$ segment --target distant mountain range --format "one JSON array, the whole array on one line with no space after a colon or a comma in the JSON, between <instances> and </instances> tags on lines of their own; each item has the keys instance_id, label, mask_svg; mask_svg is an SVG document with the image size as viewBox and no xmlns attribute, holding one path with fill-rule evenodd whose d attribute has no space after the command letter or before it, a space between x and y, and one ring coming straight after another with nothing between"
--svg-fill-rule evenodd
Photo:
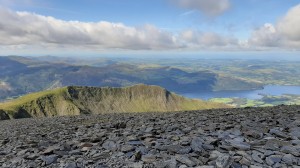
<instances>
[{"instance_id":1,"label":"distant mountain range","mask_svg":"<svg viewBox=\"0 0 300 168\"><path fill-rule=\"evenodd\" d=\"M80 86L91 86L100 87L105 86L116 87L129 86L141 83L151 85L157 85L165 88L173 92L179 93L188 92L203 91L238 90L246 90L262 88L262 83L232 76L221 74L223 75L210 71L204 71L190 72L180 69L168 66L142 66L130 64L119 63L116 61L104 60L103 66L78 65L75 59L66 63L68 61L59 61L50 57L35 58L12 56L5 57L0 57L0 100L15 97L29 93L73 85ZM74 64L68 63L70 62L74 62Z\"/></svg>"},{"instance_id":2,"label":"distant mountain range","mask_svg":"<svg viewBox=\"0 0 300 168\"><path fill-rule=\"evenodd\" d=\"M72 86L46 91L29 94L8 102L0 103L0 120L12 118L43 117L88 114L95 114L110 113L114 112L118 113L125 112L161 112L176 111L195 110L217 108L226 108L230 106L219 103L208 102L199 100L188 99L170 92L158 86L141 85L143 84L130 87L119 88L105 87L80 87Z\"/></svg>"}]
</instances>

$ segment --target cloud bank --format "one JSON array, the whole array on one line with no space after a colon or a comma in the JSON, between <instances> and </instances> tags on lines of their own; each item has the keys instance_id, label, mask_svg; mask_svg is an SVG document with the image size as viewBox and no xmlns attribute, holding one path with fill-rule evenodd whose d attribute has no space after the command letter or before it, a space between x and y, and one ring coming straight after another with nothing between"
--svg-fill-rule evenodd
<instances>
[{"instance_id":1,"label":"cloud bank","mask_svg":"<svg viewBox=\"0 0 300 168\"><path fill-rule=\"evenodd\" d=\"M141 27L129 27L120 23L100 22L95 23L93 22L88 23L84 22L59 20L52 17L48 17L26 12L15 12L1 9L0 14L0 45L14 45L25 44L29 45L42 43L72 45L83 45L98 46L104 48L138 49L166 49L178 47L175 43L175 40L171 34L150 25L146 25Z\"/></svg>"},{"instance_id":2,"label":"cloud bank","mask_svg":"<svg viewBox=\"0 0 300 168\"><path fill-rule=\"evenodd\" d=\"M65 21L48 16L44 16L33 13L25 12L17 12L2 8L0 8L0 54L4 51L15 51L19 50L36 51L44 51L54 50L62 52L73 49L89 51L141 50L163 51L161 50L205 51L252 50L250 51L279 49L282 50L300 50L300 4L290 9L276 24L267 23L260 27L254 30L248 40L242 41L232 35L228 36L212 32L207 32L189 29L178 32L170 32L149 24L140 26L130 26L120 23L115 23L103 21L97 22Z\"/></svg>"},{"instance_id":3,"label":"cloud bank","mask_svg":"<svg viewBox=\"0 0 300 168\"><path fill-rule=\"evenodd\" d=\"M133 27L127 26L121 23L114 23L102 21L100 22L90 22L68 21L61 20L54 18L27 12L16 12L2 8L0 11L0 45L4 46L29 45L58 46L77 46L90 48L111 49L144 50L166 50L182 48L198 47L223 46L228 45L231 41L220 35L213 33L203 33L191 31L176 34L162 30L152 25L146 25L138 27Z\"/></svg>"},{"instance_id":4,"label":"cloud bank","mask_svg":"<svg viewBox=\"0 0 300 168\"><path fill-rule=\"evenodd\" d=\"M293 49L300 49L300 4L299 4L288 11L286 15L281 18L277 23L273 25L274 24L267 23L253 32L249 40L249 45L252 45L258 47L271 47Z\"/></svg>"}]
</instances>

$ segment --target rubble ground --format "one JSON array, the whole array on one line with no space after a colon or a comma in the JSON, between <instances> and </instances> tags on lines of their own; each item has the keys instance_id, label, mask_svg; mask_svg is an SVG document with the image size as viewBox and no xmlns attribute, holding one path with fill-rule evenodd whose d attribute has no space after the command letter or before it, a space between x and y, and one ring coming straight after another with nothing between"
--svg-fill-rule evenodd
<instances>
[{"instance_id":1,"label":"rubble ground","mask_svg":"<svg viewBox=\"0 0 300 168\"><path fill-rule=\"evenodd\" d=\"M288 167L300 167L300 106L275 106L277 107L230 109L160 113L145 113L107 114L80 116L44 118L34 118L14 120L0 121L0 165L5 168L18 167L60 167L65 168L96 167L100 168L111 167L154 167L183 168L187 167L210 168L231 168Z\"/></svg>"}]
</instances>

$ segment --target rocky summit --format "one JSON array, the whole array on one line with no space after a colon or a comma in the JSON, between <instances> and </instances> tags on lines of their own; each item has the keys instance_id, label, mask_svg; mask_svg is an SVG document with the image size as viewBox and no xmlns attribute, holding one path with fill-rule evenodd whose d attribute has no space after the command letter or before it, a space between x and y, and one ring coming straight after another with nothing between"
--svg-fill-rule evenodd
<instances>
[{"instance_id":1,"label":"rocky summit","mask_svg":"<svg viewBox=\"0 0 300 168\"><path fill-rule=\"evenodd\" d=\"M100 168L111 167L127 167L140 168L144 167L173 168L197 167L202 168L230 168L291 167L300 167L300 106L276 106L278 107L233 109L225 109L162 113L135 113L84 115L77 116L45 118L36 118L0 121L0 165L5 168L18 167L58 167L71 168L96 167Z\"/></svg>"}]
</instances>

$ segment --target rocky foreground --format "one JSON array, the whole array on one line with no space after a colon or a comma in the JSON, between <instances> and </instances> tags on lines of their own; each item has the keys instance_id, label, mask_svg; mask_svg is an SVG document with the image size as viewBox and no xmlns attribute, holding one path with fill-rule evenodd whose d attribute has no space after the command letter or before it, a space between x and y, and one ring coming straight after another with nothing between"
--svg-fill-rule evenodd
<instances>
[{"instance_id":1,"label":"rocky foreground","mask_svg":"<svg viewBox=\"0 0 300 168\"><path fill-rule=\"evenodd\" d=\"M101 115L81 116L34 119L25 119L5 121L0 121L0 167L64 167L68 168L85 167L157 167L182 168L187 167L210 168L224 168L231 167L235 168L277 167L300 167L300 106L277 106L279 107L261 108L229 109L184 112L164 113L105 114Z\"/></svg>"}]
</instances>

